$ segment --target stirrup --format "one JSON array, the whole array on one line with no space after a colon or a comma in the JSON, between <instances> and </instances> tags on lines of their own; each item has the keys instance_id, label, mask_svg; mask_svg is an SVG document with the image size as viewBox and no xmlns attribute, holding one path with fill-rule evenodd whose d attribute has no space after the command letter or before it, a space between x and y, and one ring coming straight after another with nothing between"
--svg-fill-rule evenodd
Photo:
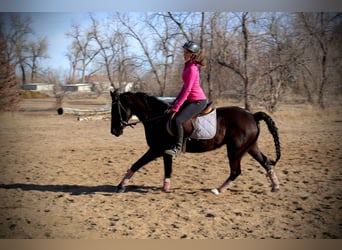
<instances>
[{"instance_id":1,"label":"stirrup","mask_svg":"<svg viewBox=\"0 0 342 250\"><path fill-rule=\"evenodd\" d=\"M176 146L173 147L173 148L165 150L164 153L169 155L177 157L180 156L181 152L181 148L179 148Z\"/></svg>"}]
</instances>

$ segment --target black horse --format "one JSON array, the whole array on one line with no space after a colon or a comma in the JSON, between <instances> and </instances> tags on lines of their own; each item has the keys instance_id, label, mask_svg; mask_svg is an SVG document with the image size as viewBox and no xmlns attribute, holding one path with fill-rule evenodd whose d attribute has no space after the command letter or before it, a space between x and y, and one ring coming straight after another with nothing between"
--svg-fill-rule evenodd
<instances>
[{"instance_id":1,"label":"black horse","mask_svg":"<svg viewBox=\"0 0 342 250\"><path fill-rule=\"evenodd\" d=\"M279 183L272 166L275 166L281 155L279 138L277 128L270 116L263 112L258 112L253 114L239 107L221 107L216 109L217 115L217 131L214 138L206 140L186 140L186 152L191 152L196 153L210 151L226 145L230 168L230 175L226 181L218 188L211 191L216 194L224 192L230 183L236 179L241 173L241 168L240 164L242 156L247 152L258 162L262 165L271 181L272 192L279 191ZM111 92L112 99L111 120L111 133L118 137L122 134L125 127L134 125L140 122L144 125L146 141L149 147L148 151L137 161L127 171L117 188L117 192L123 192L133 174L146 164L158 157L163 157L165 178L162 190L167 192L170 187L170 181L172 170L172 156L165 154L164 151L175 143L175 138L169 134L166 128L166 124L169 118L165 113L169 105L155 97L142 93L135 93L127 92L120 94L116 91ZM270 160L262 153L258 147L257 141L260 131L258 122L261 120L265 121L274 140L276 155L276 161ZM188 121L183 124L185 138L192 134L193 127L191 121ZM134 115L140 120L130 124L129 120Z\"/></svg>"}]
</instances>

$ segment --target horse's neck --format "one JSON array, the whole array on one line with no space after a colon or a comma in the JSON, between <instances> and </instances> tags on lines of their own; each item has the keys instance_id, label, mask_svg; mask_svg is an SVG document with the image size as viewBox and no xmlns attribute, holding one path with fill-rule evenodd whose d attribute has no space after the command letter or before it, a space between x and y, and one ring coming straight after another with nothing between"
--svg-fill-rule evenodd
<instances>
[{"instance_id":1,"label":"horse's neck","mask_svg":"<svg viewBox=\"0 0 342 250\"><path fill-rule=\"evenodd\" d=\"M164 104L164 103L157 99L153 97L149 100L147 109L149 114L149 118L153 118L162 116L163 115L164 115L166 108L167 110L167 105Z\"/></svg>"},{"instance_id":2,"label":"horse's neck","mask_svg":"<svg viewBox=\"0 0 342 250\"><path fill-rule=\"evenodd\" d=\"M132 112L134 116L135 115L140 121L143 121L149 119L149 115L145 108L143 109L142 109L138 107L134 107L136 108L132 108Z\"/></svg>"},{"instance_id":3,"label":"horse's neck","mask_svg":"<svg viewBox=\"0 0 342 250\"><path fill-rule=\"evenodd\" d=\"M158 100L155 100L150 97L149 97L144 100L142 100L136 101L135 108L133 111L134 115L136 115L140 121L154 118L163 114L166 108L166 105L165 108L159 103L158 102L157 104Z\"/></svg>"}]
</instances>

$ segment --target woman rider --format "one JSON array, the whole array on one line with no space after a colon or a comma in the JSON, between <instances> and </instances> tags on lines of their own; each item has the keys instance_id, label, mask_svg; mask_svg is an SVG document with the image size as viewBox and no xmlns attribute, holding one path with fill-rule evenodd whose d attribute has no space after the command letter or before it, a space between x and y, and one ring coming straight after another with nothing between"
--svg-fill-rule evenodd
<instances>
[{"instance_id":1,"label":"woman rider","mask_svg":"<svg viewBox=\"0 0 342 250\"><path fill-rule=\"evenodd\" d=\"M205 94L203 90L200 85L200 76L199 67L205 66L204 60L201 56L201 50L200 45L193 41L189 41L183 44L185 65L182 73L183 85L181 90L176 98L175 102L172 106L168 111L168 113L174 113L174 117L176 129L175 129L177 140L175 144L169 149L165 150L165 153L174 156L179 156L182 148L184 133L182 124L187 120L200 113L205 107L207 103L207 99Z\"/></svg>"}]
</instances>

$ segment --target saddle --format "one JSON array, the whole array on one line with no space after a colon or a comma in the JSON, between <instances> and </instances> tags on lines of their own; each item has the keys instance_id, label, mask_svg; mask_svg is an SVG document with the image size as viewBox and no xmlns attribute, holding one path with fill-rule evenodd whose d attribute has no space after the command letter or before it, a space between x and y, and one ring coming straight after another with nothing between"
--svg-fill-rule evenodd
<instances>
[{"instance_id":1,"label":"saddle","mask_svg":"<svg viewBox=\"0 0 342 250\"><path fill-rule=\"evenodd\" d=\"M209 113L213 110L214 106L213 108L213 101L209 100L207 103L206 107L197 115L194 117L202 116L200 115L205 115Z\"/></svg>"},{"instance_id":2,"label":"saddle","mask_svg":"<svg viewBox=\"0 0 342 250\"><path fill-rule=\"evenodd\" d=\"M198 114L193 117L189 120L183 123L185 138L200 139L210 139L215 136L216 132L216 110L213 106L213 101L209 100L205 108ZM168 121L166 126L167 130L170 135L174 136L174 126L173 121L174 115L172 115ZM188 126L190 122L191 126Z\"/></svg>"}]
</instances>

